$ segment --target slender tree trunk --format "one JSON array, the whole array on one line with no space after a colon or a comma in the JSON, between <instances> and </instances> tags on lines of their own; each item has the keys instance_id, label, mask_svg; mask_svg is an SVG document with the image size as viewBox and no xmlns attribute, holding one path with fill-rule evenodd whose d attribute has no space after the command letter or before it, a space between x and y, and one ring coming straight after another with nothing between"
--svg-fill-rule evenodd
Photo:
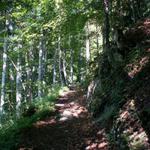
<instances>
[{"instance_id":1,"label":"slender tree trunk","mask_svg":"<svg viewBox=\"0 0 150 150\"><path fill-rule=\"evenodd\" d=\"M55 86L56 82L56 74L57 76L56 71L57 57L57 52L58 52L57 48L56 48L53 60L53 83Z\"/></svg>"},{"instance_id":2,"label":"slender tree trunk","mask_svg":"<svg viewBox=\"0 0 150 150\"><path fill-rule=\"evenodd\" d=\"M47 55L46 42L44 36L42 42L43 40L43 46L42 47L43 51L42 60L42 72L43 84L45 84L45 80L44 79L46 74L47 68ZM43 92L44 94L44 90L43 88Z\"/></svg>"},{"instance_id":3,"label":"slender tree trunk","mask_svg":"<svg viewBox=\"0 0 150 150\"><path fill-rule=\"evenodd\" d=\"M64 49L63 54L63 69L65 81L65 84L67 84L67 78L66 65L66 49Z\"/></svg>"},{"instance_id":4,"label":"slender tree trunk","mask_svg":"<svg viewBox=\"0 0 150 150\"><path fill-rule=\"evenodd\" d=\"M60 46L60 36L58 39L58 44L59 58L59 72L61 85L63 86L62 72L62 68L61 59L62 52Z\"/></svg>"},{"instance_id":5,"label":"slender tree trunk","mask_svg":"<svg viewBox=\"0 0 150 150\"><path fill-rule=\"evenodd\" d=\"M16 68L17 66L16 80L16 114L18 118L20 115L21 108L19 107L21 107L22 95L22 82L21 77L22 79L21 66L21 56L19 52L17 61L17 65ZM22 48L22 45L19 45L19 49Z\"/></svg>"},{"instance_id":6,"label":"slender tree trunk","mask_svg":"<svg viewBox=\"0 0 150 150\"><path fill-rule=\"evenodd\" d=\"M28 100L31 104L32 98L33 100L32 86L32 70L33 70L31 62L33 62L33 51L32 53L33 49L31 44L30 50L26 53L26 71L27 79L26 77L27 82L26 80L27 84L26 88L27 98L27 102Z\"/></svg>"},{"instance_id":7,"label":"slender tree trunk","mask_svg":"<svg viewBox=\"0 0 150 150\"><path fill-rule=\"evenodd\" d=\"M79 49L78 60L78 77L77 81L80 82L81 82L81 64L82 64L81 60L81 56L82 48Z\"/></svg>"},{"instance_id":8,"label":"slender tree trunk","mask_svg":"<svg viewBox=\"0 0 150 150\"><path fill-rule=\"evenodd\" d=\"M4 112L3 107L5 100L5 91L6 79L7 65L7 40L6 36L4 40L3 53L3 64L2 73L1 88L1 92L0 107L0 115Z\"/></svg>"},{"instance_id":9,"label":"slender tree trunk","mask_svg":"<svg viewBox=\"0 0 150 150\"><path fill-rule=\"evenodd\" d=\"M62 53L63 53L60 46L60 38L59 36L58 43L59 57L59 67L60 81L62 86L66 85L66 82L64 73L64 69L63 66L64 68L63 64L63 60L62 55L63 57Z\"/></svg>"},{"instance_id":10,"label":"slender tree trunk","mask_svg":"<svg viewBox=\"0 0 150 150\"><path fill-rule=\"evenodd\" d=\"M72 85L73 81L73 50L74 49L70 48L70 82Z\"/></svg>"},{"instance_id":11,"label":"slender tree trunk","mask_svg":"<svg viewBox=\"0 0 150 150\"><path fill-rule=\"evenodd\" d=\"M29 80L30 84L29 91L29 100L32 101L33 99L34 94L33 89L34 85L33 84L34 80L33 82L34 69L34 65L32 64L34 61L34 52L33 54L34 48L33 50L34 43L35 42L31 41L31 45L29 53L29 59L28 57L29 61L29 67L30 65L29 69L30 67L29 76Z\"/></svg>"},{"instance_id":12,"label":"slender tree trunk","mask_svg":"<svg viewBox=\"0 0 150 150\"><path fill-rule=\"evenodd\" d=\"M86 36L86 59L87 65L89 63L90 59L90 46L89 33L89 27L87 23Z\"/></svg>"},{"instance_id":13,"label":"slender tree trunk","mask_svg":"<svg viewBox=\"0 0 150 150\"><path fill-rule=\"evenodd\" d=\"M42 88L43 76L42 72L43 74L43 68L42 70L43 64L42 66L43 62L42 63L43 59L43 32L40 39L39 48L39 60L38 75L38 97L41 98L42 96Z\"/></svg>"},{"instance_id":14,"label":"slender tree trunk","mask_svg":"<svg viewBox=\"0 0 150 150\"><path fill-rule=\"evenodd\" d=\"M62 57L61 59L62 53L61 49L59 49L59 70L60 80L62 87L64 85L63 80L62 72L63 72Z\"/></svg>"},{"instance_id":15,"label":"slender tree trunk","mask_svg":"<svg viewBox=\"0 0 150 150\"><path fill-rule=\"evenodd\" d=\"M14 86L15 80L15 76L13 72L13 68L14 69L12 64L10 62L9 67L9 72L10 86L10 99L11 103L12 103L15 96L14 94L15 92ZM11 109L9 110L13 110L14 105L11 105ZM13 107L12 108L12 106L13 106Z\"/></svg>"},{"instance_id":16,"label":"slender tree trunk","mask_svg":"<svg viewBox=\"0 0 150 150\"><path fill-rule=\"evenodd\" d=\"M98 54L99 50L99 33L98 35L99 31L98 33L98 26L96 22L96 41L97 51Z\"/></svg>"},{"instance_id":17,"label":"slender tree trunk","mask_svg":"<svg viewBox=\"0 0 150 150\"><path fill-rule=\"evenodd\" d=\"M70 83L73 84L73 77L74 73L73 66L73 49L71 47L71 38L69 34L69 40L67 41L69 41L68 45L69 43L70 55Z\"/></svg>"}]
</instances>

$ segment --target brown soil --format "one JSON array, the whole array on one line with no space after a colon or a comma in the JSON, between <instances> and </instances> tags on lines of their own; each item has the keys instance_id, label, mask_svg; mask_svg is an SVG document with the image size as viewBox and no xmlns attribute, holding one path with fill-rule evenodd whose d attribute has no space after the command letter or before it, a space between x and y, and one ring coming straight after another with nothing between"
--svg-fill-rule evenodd
<instances>
[{"instance_id":1,"label":"brown soil","mask_svg":"<svg viewBox=\"0 0 150 150\"><path fill-rule=\"evenodd\" d=\"M56 105L56 111L55 115L49 117L35 123L31 128L26 130L22 135L22 139L19 150L107 150L108 148L108 143L105 136L105 131L97 127L92 120L91 117L90 113L88 111L85 106L85 100L86 102L84 95L82 91L78 91L72 90L73 91L66 92L61 96L60 96Z\"/></svg>"}]
</instances>

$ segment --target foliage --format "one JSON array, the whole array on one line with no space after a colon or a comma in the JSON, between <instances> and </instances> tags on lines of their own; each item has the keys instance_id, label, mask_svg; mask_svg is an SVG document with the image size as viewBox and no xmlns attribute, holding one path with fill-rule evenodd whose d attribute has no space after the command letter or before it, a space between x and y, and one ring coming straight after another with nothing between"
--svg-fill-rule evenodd
<instances>
[{"instance_id":1,"label":"foliage","mask_svg":"<svg viewBox=\"0 0 150 150\"><path fill-rule=\"evenodd\" d=\"M46 117L51 115L55 110L54 105L58 96L64 91L65 91L69 90L65 87L54 86L50 91L52 92L48 96L37 101L38 100L34 100L31 105L26 106L26 108L25 112L28 108L35 107L37 111L32 114L27 114L25 115L26 112L23 113L20 119L16 119L14 113L14 117L7 118L7 120L1 125L0 130L0 147L4 150L17 149L17 145L19 142L20 136L21 136L20 134L22 131L32 127L33 123L35 123L40 120Z\"/></svg>"}]
</instances>

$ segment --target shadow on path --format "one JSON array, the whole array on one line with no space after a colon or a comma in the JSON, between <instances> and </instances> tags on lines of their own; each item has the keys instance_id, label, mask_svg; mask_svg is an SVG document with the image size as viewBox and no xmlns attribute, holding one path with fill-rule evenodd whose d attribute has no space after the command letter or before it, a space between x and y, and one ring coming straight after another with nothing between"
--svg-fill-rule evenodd
<instances>
[{"instance_id":1,"label":"shadow on path","mask_svg":"<svg viewBox=\"0 0 150 150\"><path fill-rule=\"evenodd\" d=\"M90 115L87 110L85 106L85 99L83 95L84 95L82 91L78 91L72 90L73 91L66 92L61 95L58 100L55 106L56 108L56 114L45 119L37 122L33 125L33 127L27 130L22 136L22 142L21 142L19 150L107 150L108 148L108 144L106 139L105 132L104 130L100 130L93 122Z\"/></svg>"}]
</instances>

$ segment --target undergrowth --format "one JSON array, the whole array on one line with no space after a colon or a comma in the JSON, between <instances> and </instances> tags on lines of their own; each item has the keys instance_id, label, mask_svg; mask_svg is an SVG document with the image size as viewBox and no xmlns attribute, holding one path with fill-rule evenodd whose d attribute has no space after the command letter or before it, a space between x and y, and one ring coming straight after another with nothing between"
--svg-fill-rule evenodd
<instances>
[{"instance_id":1,"label":"undergrowth","mask_svg":"<svg viewBox=\"0 0 150 150\"><path fill-rule=\"evenodd\" d=\"M3 150L12 150L17 149L18 144L21 137L21 131L22 131L28 128L32 127L32 124L46 117L51 115L55 110L54 106L57 98L60 94L68 89L65 87L62 88L58 86L51 88L48 95L46 97L39 99L38 98L32 101L32 103L28 104L25 105L24 110L25 112L22 113L19 119L16 119L15 114L13 116L5 117L3 123L0 124L0 149ZM35 110L36 111L32 114L26 114L29 112L27 111L31 109L34 108Z\"/></svg>"}]
</instances>

